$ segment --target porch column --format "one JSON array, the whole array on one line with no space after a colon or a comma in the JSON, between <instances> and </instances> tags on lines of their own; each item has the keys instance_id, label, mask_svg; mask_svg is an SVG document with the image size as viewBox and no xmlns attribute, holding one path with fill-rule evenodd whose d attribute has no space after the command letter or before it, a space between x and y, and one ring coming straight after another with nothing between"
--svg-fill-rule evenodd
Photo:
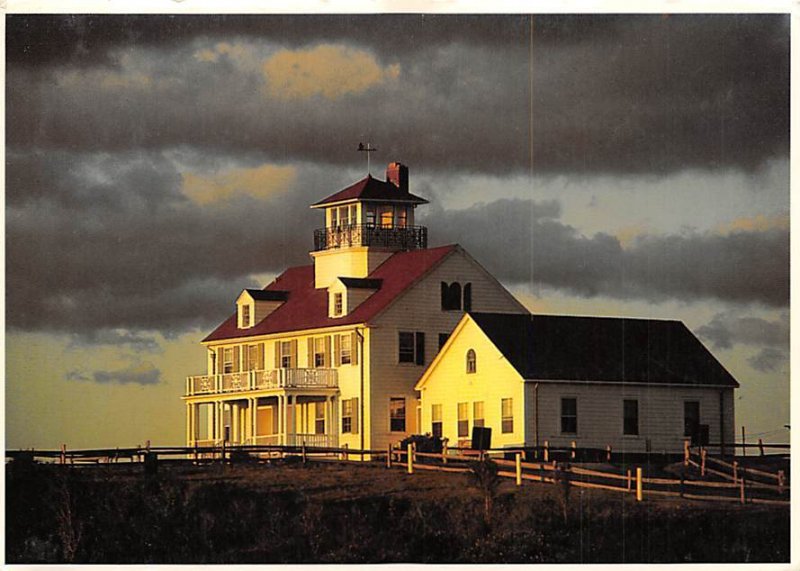
<instances>
[{"instance_id":1,"label":"porch column","mask_svg":"<svg viewBox=\"0 0 800 571\"><path fill-rule=\"evenodd\" d=\"M278 395L278 405L277 409L278 419L278 423L279 443L283 445L287 444L286 443L285 420L285 395Z\"/></svg>"},{"instance_id":2,"label":"porch column","mask_svg":"<svg viewBox=\"0 0 800 571\"><path fill-rule=\"evenodd\" d=\"M287 394L284 398L283 405L286 410L285 423L286 421L286 443L289 444L289 434L297 432L294 428L295 418L294 420L295 414L294 405L292 401L292 396Z\"/></svg>"},{"instance_id":3,"label":"porch column","mask_svg":"<svg viewBox=\"0 0 800 571\"><path fill-rule=\"evenodd\" d=\"M251 399L251 418L250 416L251 424L250 422L251 430L251 436L253 444L257 444L257 414L258 408L257 401L259 400L255 397Z\"/></svg>"},{"instance_id":4,"label":"porch column","mask_svg":"<svg viewBox=\"0 0 800 571\"><path fill-rule=\"evenodd\" d=\"M224 401L218 401L216 404L216 425L215 440L218 441L222 440L224 437Z\"/></svg>"},{"instance_id":5,"label":"porch column","mask_svg":"<svg viewBox=\"0 0 800 571\"><path fill-rule=\"evenodd\" d=\"M192 446L192 437L191 439L192 431L191 432L192 425L192 421L191 414L192 406L190 403L186 403L186 437L185 441L187 446Z\"/></svg>"}]
</instances>

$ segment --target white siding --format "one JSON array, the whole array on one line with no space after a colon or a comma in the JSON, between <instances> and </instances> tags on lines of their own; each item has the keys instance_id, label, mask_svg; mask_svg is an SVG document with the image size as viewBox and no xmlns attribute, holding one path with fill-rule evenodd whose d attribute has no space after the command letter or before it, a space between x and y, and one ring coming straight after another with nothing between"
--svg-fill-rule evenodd
<instances>
[{"instance_id":1,"label":"white siding","mask_svg":"<svg viewBox=\"0 0 800 571\"><path fill-rule=\"evenodd\" d=\"M700 423L709 425L709 438L712 443L720 442L720 400L722 392L725 441L732 442L734 422L733 415L733 389L682 387L670 387L538 382L539 446L546 440L553 446L568 446L573 439L579 447L605 448L609 443L615 451L644 452L649 439L652 452L679 452L683 449L684 413L684 401L698 401L700 405ZM577 434L561 434L561 398L577 398ZM623 403L625 399L639 400L639 436L623 435ZM529 380L526 384L526 417L530 423L526 428L526 438L531 445L535 445L536 420L535 382Z\"/></svg>"}]
</instances>

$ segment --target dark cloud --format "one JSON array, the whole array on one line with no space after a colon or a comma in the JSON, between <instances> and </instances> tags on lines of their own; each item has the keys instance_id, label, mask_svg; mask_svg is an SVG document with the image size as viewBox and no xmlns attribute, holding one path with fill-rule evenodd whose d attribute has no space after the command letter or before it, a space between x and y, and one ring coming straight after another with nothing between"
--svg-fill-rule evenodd
<instances>
[{"instance_id":1,"label":"dark cloud","mask_svg":"<svg viewBox=\"0 0 800 571\"><path fill-rule=\"evenodd\" d=\"M151 385L160 383L161 371L148 361L133 363L126 367L114 370L98 370L90 374L84 371L77 370L73 370L66 373L65 379L69 381L94 382L102 384L128 384Z\"/></svg>"},{"instance_id":2,"label":"dark cloud","mask_svg":"<svg viewBox=\"0 0 800 571\"><path fill-rule=\"evenodd\" d=\"M770 347L766 347L753 356L748 359L748 363L756 370L766 373L777 371L788 362L789 357L787 353L778 349Z\"/></svg>"},{"instance_id":3,"label":"dark cloud","mask_svg":"<svg viewBox=\"0 0 800 571\"><path fill-rule=\"evenodd\" d=\"M136 353L146 352L150 353L163 351L162 347L154 337L124 330L104 329L99 329L76 333L67 347L69 349L85 349L86 347L109 346L117 346L126 348Z\"/></svg>"},{"instance_id":4,"label":"dark cloud","mask_svg":"<svg viewBox=\"0 0 800 571\"><path fill-rule=\"evenodd\" d=\"M733 312L723 312L715 315L709 323L697 329L697 333L700 337L709 341L718 349L729 349L735 344L742 344L784 348L788 347L790 327L788 313L783 313L778 320L772 321L750 316L742 316Z\"/></svg>"},{"instance_id":5,"label":"dark cloud","mask_svg":"<svg viewBox=\"0 0 800 571\"><path fill-rule=\"evenodd\" d=\"M695 167L756 169L769 159L788 155L789 34L788 15L671 16L536 16L534 24L532 61L529 56L530 22L526 16L393 16L148 17L9 16L7 99L10 110L7 127L9 148L120 150L190 146L211 154L260 153L265 160L284 162L302 160L352 166L354 145L365 137L377 143L385 157L399 157L421 169L468 172L607 173L664 173ZM297 48L333 41L374 53L380 66L401 65L398 80L332 101L320 97L293 101L269 99L263 94L264 80L259 71L243 72L224 58L212 65L192 58L198 43L223 41L247 42L267 58L270 47ZM109 90L95 73L99 69L126 72L136 56L154 82L145 89L133 85ZM80 69L80 78L70 83L63 75Z\"/></svg>"},{"instance_id":6,"label":"dark cloud","mask_svg":"<svg viewBox=\"0 0 800 571\"><path fill-rule=\"evenodd\" d=\"M312 231L319 215L307 207L319 197L320 187L330 192L330 180L322 182L327 172L313 170L298 179L299 191L280 194L274 198L260 201L247 196L201 206L180 195L180 178L172 167L163 161L142 156L105 163L94 156L74 155L57 162L72 165L61 174L57 168L37 167L36 161L11 162L6 175L20 185L9 190L6 214L6 281L7 325L13 329L47 329L94 336L94 329L157 329L167 334L193 327L209 327L227 315L240 288L266 285L253 283L250 274L282 271L287 266L309 263L308 252L313 248Z\"/></svg>"},{"instance_id":7,"label":"dark cloud","mask_svg":"<svg viewBox=\"0 0 800 571\"><path fill-rule=\"evenodd\" d=\"M145 385L159 384L162 372L149 362L143 362L134 364L122 369L107 371L100 370L93 373L92 377L95 382L100 383L136 384Z\"/></svg>"},{"instance_id":8,"label":"dark cloud","mask_svg":"<svg viewBox=\"0 0 800 571\"><path fill-rule=\"evenodd\" d=\"M555 287L586 297L598 295L652 300L675 299L691 300L702 298L736 302L758 302L769 306L784 307L788 305L789 285L789 239L787 230L779 229L757 232L738 232L725 235L706 233L642 237L629 247L623 247L616 237L600 233L589 238L542 211L551 208L532 201L506 199L461 210L447 211L434 208L424 220L431 220L431 236L438 241L459 241L491 272L503 281Z\"/></svg>"}]
</instances>

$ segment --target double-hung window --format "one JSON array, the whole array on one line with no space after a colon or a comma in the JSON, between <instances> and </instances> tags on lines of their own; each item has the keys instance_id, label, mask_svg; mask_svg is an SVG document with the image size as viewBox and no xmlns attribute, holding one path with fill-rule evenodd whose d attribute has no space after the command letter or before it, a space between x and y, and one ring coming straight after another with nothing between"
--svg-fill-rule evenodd
<instances>
[{"instance_id":1,"label":"double-hung window","mask_svg":"<svg viewBox=\"0 0 800 571\"><path fill-rule=\"evenodd\" d=\"M623 402L623 435L639 435L639 418L638 401L636 400L625 399Z\"/></svg>"},{"instance_id":2,"label":"double-hung window","mask_svg":"<svg viewBox=\"0 0 800 571\"><path fill-rule=\"evenodd\" d=\"M406 405L404 397L391 397L389 402L390 430L392 432L406 432Z\"/></svg>"},{"instance_id":3,"label":"double-hung window","mask_svg":"<svg viewBox=\"0 0 800 571\"><path fill-rule=\"evenodd\" d=\"M477 401L473 403L473 426L480 427L485 427L484 410L484 401Z\"/></svg>"},{"instance_id":4,"label":"double-hung window","mask_svg":"<svg viewBox=\"0 0 800 571\"><path fill-rule=\"evenodd\" d=\"M223 373L229 373L233 372L234 368L234 353L233 348L230 347L223 350L223 365L222 369Z\"/></svg>"},{"instance_id":5,"label":"double-hung window","mask_svg":"<svg viewBox=\"0 0 800 571\"><path fill-rule=\"evenodd\" d=\"M577 398L561 398L561 433L566 434L577 434Z\"/></svg>"},{"instance_id":6,"label":"double-hung window","mask_svg":"<svg viewBox=\"0 0 800 571\"><path fill-rule=\"evenodd\" d=\"M425 336L424 332L406 332L400 331L398 337L398 363L414 363L420 365L425 364Z\"/></svg>"},{"instance_id":7,"label":"double-hung window","mask_svg":"<svg viewBox=\"0 0 800 571\"><path fill-rule=\"evenodd\" d=\"M433 404L431 410L431 431L433 436L436 437L441 438L443 434L442 409L442 404Z\"/></svg>"},{"instance_id":8,"label":"double-hung window","mask_svg":"<svg viewBox=\"0 0 800 571\"><path fill-rule=\"evenodd\" d=\"M468 406L467 402L457 403L457 431L458 437L467 437L469 433Z\"/></svg>"},{"instance_id":9,"label":"double-hung window","mask_svg":"<svg viewBox=\"0 0 800 571\"><path fill-rule=\"evenodd\" d=\"M506 398L501 400L501 433L513 433L513 398Z\"/></svg>"}]
</instances>

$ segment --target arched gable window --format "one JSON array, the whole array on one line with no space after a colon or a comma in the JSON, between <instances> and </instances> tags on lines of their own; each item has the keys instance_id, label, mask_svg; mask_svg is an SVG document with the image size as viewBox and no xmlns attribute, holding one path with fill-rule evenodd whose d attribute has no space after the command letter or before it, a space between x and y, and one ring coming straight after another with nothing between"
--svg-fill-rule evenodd
<instances>
[{"instance_id":1,"label":"arched gable window","mask_svg":"<svg viewBox=\"0 0 800 571\"><path fill-rule=\"evenodd\" d=\"M441 282L441 306L442 310L461 310L461 286L457 281L449 285L445 282Z\"/></svg>"},{"instance_id":2,"label":"arched gable window","mask_svg":"<svg viewBox=\"0 0 800 571\"><path fill-rule=\"evenodd\" d=\"M476 373L476 352L472 349L468 349L466 356L466 370L467 374L472 374Z\"/></svg>"}]
</instances>

